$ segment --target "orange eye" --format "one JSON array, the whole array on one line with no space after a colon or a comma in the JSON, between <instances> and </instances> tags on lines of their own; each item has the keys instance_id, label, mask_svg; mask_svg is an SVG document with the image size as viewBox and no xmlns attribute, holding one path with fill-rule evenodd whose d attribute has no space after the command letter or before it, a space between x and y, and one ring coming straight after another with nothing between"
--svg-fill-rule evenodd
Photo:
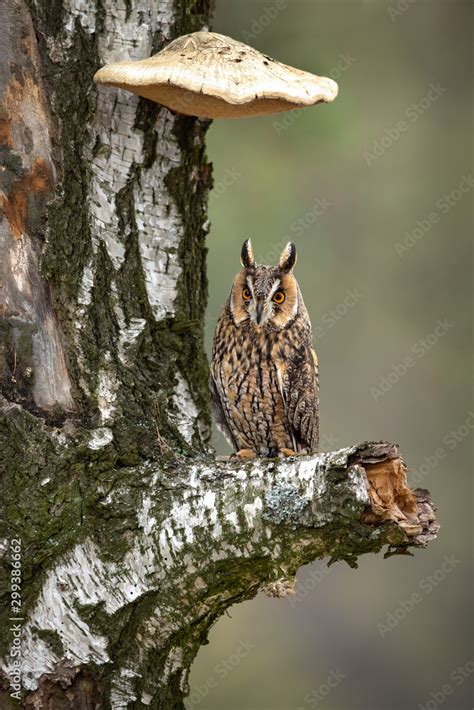
<instances>
[{"instance_id":1,"label":"orange eye","mask_svg":"<svg viewBox=\"0 0 474 710\"><path fill-rule=\"evenodd\" d=\"M244 300L244 301L248 301L252 298L250 290L248 288L244 288L242 292L242 296Z\"/></svg>"},{"instance_id":2,"label":"orange eye","mask_svg":"<svg viewBox=\"0 0 474 710\"><path fill-rule=\"evenodd\" d=\"M280 291L276 291L274 295L273 296L273 301L278 304L282 304L285 300L285 296L284 292Z\"/></svg>"}]
</instances>

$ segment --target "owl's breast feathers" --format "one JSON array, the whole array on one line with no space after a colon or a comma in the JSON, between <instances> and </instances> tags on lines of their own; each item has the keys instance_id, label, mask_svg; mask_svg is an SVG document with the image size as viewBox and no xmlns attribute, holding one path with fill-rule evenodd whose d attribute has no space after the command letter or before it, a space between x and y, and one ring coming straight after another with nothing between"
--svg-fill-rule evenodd
<instances>
[{"instance_id":1,"label":"owl's breast feathers","mask_svg":"<svg viewBox=\"0 0 474 710\"><path fill-rule=\"evenodd\" d=\"M211 373L211 398L217 423L235 450L250 449L261 455L272 455L283 449L317 452L319 440L319 408L317 360L311 342L311 329L307 319L297 317L289 328L278 330L260 328L249 322L237 328L229 315L228 308L224 308L217 325L214 340Z\"/></svg>"}]
</instances>

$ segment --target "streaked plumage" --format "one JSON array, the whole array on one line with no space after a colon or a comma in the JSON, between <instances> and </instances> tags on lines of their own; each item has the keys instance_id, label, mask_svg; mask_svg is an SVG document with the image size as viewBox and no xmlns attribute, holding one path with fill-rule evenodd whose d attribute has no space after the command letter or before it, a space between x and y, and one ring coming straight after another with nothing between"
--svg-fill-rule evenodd
<instances>
[{"instance_id":1,"label":"streaked plumage","mask_svg":"<svg viewBox=\"0 0 474 710\"><path fill-rule=\"evenodd\" d=\"M317 358L312 346L312 328L299 287L293 273L296 256L295 246L290 242L283 252L277 267L259 266L255 263L249 239L242 246L242 269L235 277L231 291L218 320L214 337L210 384L212 403L217 423L236 453L243 457L258 455L270 456L291 454L295 452L317 451L319 440L319 407Z\"/></svg>"}]
</instances>

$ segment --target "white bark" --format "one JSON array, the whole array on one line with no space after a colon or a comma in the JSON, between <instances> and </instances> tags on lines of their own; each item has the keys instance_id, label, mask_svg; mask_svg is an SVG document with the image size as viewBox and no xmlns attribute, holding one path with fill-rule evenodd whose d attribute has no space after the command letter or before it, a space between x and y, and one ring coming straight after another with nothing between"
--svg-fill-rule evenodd
<instances>
[{"instance_id":1,"label":"white bark","mask_svg":"<svg viewBox=\"0 0 474 710\"><path fill-rule=\"evenodd\" d=\"M94 112L85 153L91 168L89 199L92 239L94 252L100 240L104 242L115 271L123 265L129 232L120 229L120 218L117 207L117 197L130 181L136 165L141 167L141 178L133 186L135 217L139 233L139 246L148 299L156 321L173 315L177 281L181 272L177 255L184 228L183 221L165 185L166 177L171 169L180 165L182 157L173 134L175 116L165 109L161 110L154 129L159 147L159 156L150 168L145 168L145 137L143 131L135 126L139 98L126 91L97 87L93 91ZM101 6L105 16L105 28L99 37L99 57L102 64L125 59L139 59L151 56L153 35L158 29L169 38L174 16L173 0L163 2L140 0L130 5L110 0ZM70 0L66 12L64 44L69 47L78 21L86 32L94 32L96 27L97 3ZM115 308L120 330L120 355L125 364L131 347L143 330L146 322L141 319L127 326L121 305L117 299ZM94 270L86 265L83 276L84 292L83 301L86 306L95 278ZM106 416L101 406L102 394L98 389L97 396L103 422L113 419L113 407L107 406ZM189 391L183 409L194 412L195 406ZM80 348L81 322L80 316L77 322L77 343ZM106 365L98 385L107 377ZM107 389L113 392L114 384Z\"/></svg>"},{"instance_id":2,"label":"white bark","mask_svg":"<svg viewBox=\"0 0 474 710\"><path fill-rule=\"evenodd\" d=\"M385 526L365 527L362 538L358 538L363 512L371 506L366 466L398 456L395 448L388 445L363 445L332 453L279 462L257 460L247 466L201 463L186 466L171 480L157 467L143 467L141 474L146 483L126 554L120 562L107 561L99 543L86 538L67 554L49 572L23 630L22 678L26 688L35 690L43 673L54 675L62 665L105 664L115 660L110 654L108 635L96 633L80 612L84 604L101 610L113 627L112 616L153 592L158 592L153 607L142 617L125 664L112 675L114 707L123 707L135 697L145 704L167 683L168 673L180 672L182 688L186 689L189 666L183 660L188 649L171 641L180 630L189 629L214 608L230 603L237 593L253 596L259 588L268 587L272 595L284 594L301 561L326 556L349 558L366 548L373 552L389 541L398 545L423 544L436 532L432 517L425 520L417 534L408 539L401 521ZM116 488L102 500L103 519L107 519L127 491L127 486ZM62 654L38 637L38 630L55 631L63 644ZM150 653L164 654L156 677L143 674ZM226 590L216 586L216 564L232 569ZM235 563L246 564L258 560L252 573L236 579ZM329 532L332 524L340 524L342 541ZM13 672L6 659L1 666L7 675Z\"/></svg>"},{"instance_id":3,"label":"white bark","mask_svg":"<svg viewBox=\"0 0 474 710\"><path fill-rule=\"evenodd\" d=\"M137 125L139 98L129 92L92 85L88 98L91 120L77 162L83 159L88 167L86 205L90 230L91 256L83 266L77 302L67 304L79 370L78 384L86 396L96 400L102 424L113 422L117 411L109 402L104 405L104 380L108 381L107 390L112 393L119 387L111 364L113 352L102 351L101 376L95 381L88 369L84 338L88 312L93 307L92 295L102 268L97 259L98 246L104 244L113 270L111 292L118 330L118 354L123 367L133 362L140 338L146 326L145 318L128 318L126 307L118 292L116 278L126 262L132 228L137 230L140 262L150 311L155 322L174 317L178 283L182 270L179 260L179 250L186 227L184 219L166 185L170 171L180 166L184 159L175 136L177 117L164 107L159 111L154 126L146 132ZM48 290L39 274L40 249L32 247L29 234L12 235L8 220L0 223L0 247L6 257L3 261L6 305L20 324L25 323L32 329L34 401L41 408L51 409L55 405L67 410L75 409L60 333L48 299ZM53 66L67 66L76 51L75 45L80 31L97 38L98 60L102 64L122 59L138 59L150 56L157 30L162 38L172 39L172 28L176 20L176 3L172 0L135 0L131 2L67 0L62 8L63 28L56 36L47 38L46 51ZM50 107L38 78L40 71L32 25L25 11L30 31L31 55L35 64L35 79L22 90L13 77L11 87L2 86L4 107L9 114L23 117L12 129L13 146L21 152L26 129L32 137L32 150L24 154L24 170L31 171L38 160L45 161L50 172L49 182L43 191L51 193L57 177L52 158L53 146L68 140L68 135L53 134L49 112L55 113L54 93ZM186 375L182 373L176 383L176 395L186 418L192 417L197 408L190 388L181 384ZM124 222L119 203L121 192L131 189L134 213L131 221ZM154 132L157 148L155 158L150 160L148 150ZM13 44L18 33L12 28L7 35ZM184 425L183 436L189 440L188 425ZM1 23L8 25L8 12ZM98 25L99 15L104 24Z\"/></svg>"}]
</instances>

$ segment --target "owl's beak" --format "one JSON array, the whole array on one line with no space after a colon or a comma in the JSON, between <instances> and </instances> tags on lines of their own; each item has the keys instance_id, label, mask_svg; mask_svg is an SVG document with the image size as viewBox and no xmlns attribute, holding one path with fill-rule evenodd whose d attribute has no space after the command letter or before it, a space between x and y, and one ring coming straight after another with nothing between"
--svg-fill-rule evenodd
<instances>
[{"instance_id":1,"label":"owl's beak","mask_svg":"<svg viewBox=\"0 0 474 710\"><path fill-rule=\"evenodd\" d=\"M257 303L255 321L257 325L260 325L262 319L264 307L264 303Z\"/></svg>"}]
</instances>

